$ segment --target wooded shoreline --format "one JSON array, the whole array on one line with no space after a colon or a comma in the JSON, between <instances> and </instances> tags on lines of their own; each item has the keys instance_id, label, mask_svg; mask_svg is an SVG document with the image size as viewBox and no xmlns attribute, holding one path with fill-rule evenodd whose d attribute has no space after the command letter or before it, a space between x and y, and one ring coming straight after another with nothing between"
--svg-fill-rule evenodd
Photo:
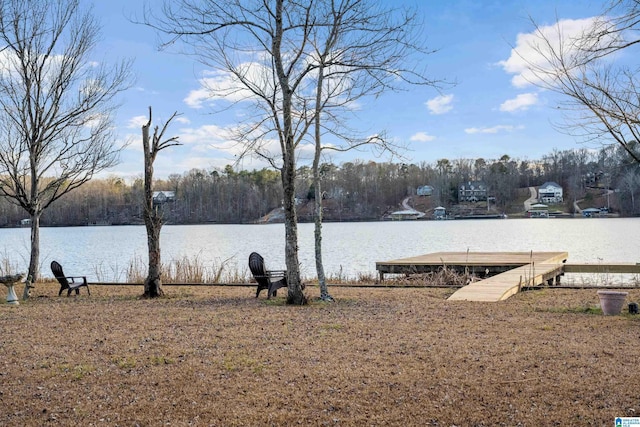
<instances>
[{"instance_id":1,"label":"wooded shoreline","mask_svg":"<svg viewBox=\"0 0 640 427\"><path fill-rule=\"evenodd\" d=\"M529 187L539 186L548 181L556 182L563 188L565 202L549 209L570 214L574 212L573 201L581 201L581 207L607 207L618 216L627 217L640 214L640 206L634 206L640 190L635 171L614 147L609 146L596 153L581 149L555 152L536 161L515 159L504 156L500 159L440 159L435 164L423 163L417 164L353 161L338 165L322 164L324 222L376 221L401 207L403 200L410 196L408 203L417 210L429 214L435 207L442 206L448 210L460 204L457 200L457 185L470 180L483 180L495 201L488 207L481 202L462 207L467 214L506 214L510 217L524 214L523 202L530 196ZM163 207L166 220L173 224L244 224L257 222L282 205L281 179L278 171L269 169L238 171L229 166L221 170L196 169L154 181L154 190L174 192L176 199ZM43 212L41 226L116 225L134 225L142 222L143 183L141 177L130 180L118 177L95 178L57 201ZM307 166L300 166L296 178L298 219L302 222L313 222L313 187L311 183L311 169ZM0 197L0 227L18 226L27 216L21 208ZM417 189L425 185L433 186L433 193L429 196L417 196ZM603 158L607 161L615 175L602 168ZM607 196L607 187L616 190Z\"/></svg>"}]
</instances>

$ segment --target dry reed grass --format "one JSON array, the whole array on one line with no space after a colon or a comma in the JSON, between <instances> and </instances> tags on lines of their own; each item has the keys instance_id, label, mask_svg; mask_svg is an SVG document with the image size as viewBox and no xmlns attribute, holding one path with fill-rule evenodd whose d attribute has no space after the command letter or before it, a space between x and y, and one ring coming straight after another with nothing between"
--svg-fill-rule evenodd
<instances>
[{"instance_id":1,"label":"dry reed grass","mask_svg":"<svg viewBox=\"0 0 640 427\"><path fill-rule=\"evenodd\" d=\"M450 287L459 288L465 286L471 282L478 279L472 274L468 272L463 273L459 273L454 270L447 268L442 268L440 270L428 273L405 275L387 275L384 283L396 285L413 286Z\"/></svg>"},{"instance_id":2,"label":"dry reed grass","mask_svg":"<svg viewBox=\"0 0 640 427\"><path fill-rule=\"evenodd\" d=\"M38 284L33 299L16 307L0 304L0 408L0 425L15 426L68 425L174 426L343 425L490 426L613 425L615 416L639 416L637 353L640 317L626 314L612 317L598 314L596 290L541 290L521 293L501 303L449 302L444 298L454 290L433 288L363 289L334 286L329 289L338 302L328 304L315 301L306 307L284 305L282 296L270 301L254 298L254 287L165 287L166 297L155 300L140 300L141 287L92 286L92 296L57 297L57 284ZM639 301L640 290L630 290L628 301ZM312 297L317 288L306 288Z\"/></svg>"},{"instance_id":3,"label":"dry reed grass","mask_svg":"<svg viewBox=\"0 0 640 427\"><path fill-rule=\"evenodd\" d=\"M246 268L241 271L236 267L231 267L230 260L223 260L206 265L197 255L191 257L185 256L162 263L163 283L248 283L248 271ZM127 268L127 283L141 283L145 280L148 269L147 261L140 257L131 260Z\"/></svg>"}]
</instances>

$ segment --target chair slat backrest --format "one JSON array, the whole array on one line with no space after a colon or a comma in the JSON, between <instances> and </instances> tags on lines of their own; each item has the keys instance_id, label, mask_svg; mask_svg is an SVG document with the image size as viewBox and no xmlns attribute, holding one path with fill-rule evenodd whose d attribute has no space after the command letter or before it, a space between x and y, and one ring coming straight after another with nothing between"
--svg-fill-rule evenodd
<instances>
[{"instance_id":1,"label":"chair slat backrest","mask_svg":"<svg viewBox=\"0 0 640 427\"><path fill-rule=\"evenodd\" d=\"M56 261L52 261L51 264L51 269L54 276L59 282L63 287L68 288L69 286L68 280L66 278L63 272L62 266Z\"/></svg>"},{"instance_id":2,"label":"chair slat backrest","mask_svg":"<svg viewBox=\"0 0 640 427\"><path fill-rule=\"evenodd\" d=\"M249 267L258 285L257 294L263 289L268 289L270 284L270 280L266 272L266 269L263 257L259 254L255 252L252 252L249 257Z\"/></svg>"},{"instance_id":3,"label":"chair slat backrest","mask_svg":"<svg viewBox=\"0 0 640 427\"><path fill-rule=\"evenodd\" d=\"M264 258L259 254L255 252L252 252L249 257L249 266L251 271L254 276L266 276L265 266L264 262Z\"/></svg>"}]
</instances>

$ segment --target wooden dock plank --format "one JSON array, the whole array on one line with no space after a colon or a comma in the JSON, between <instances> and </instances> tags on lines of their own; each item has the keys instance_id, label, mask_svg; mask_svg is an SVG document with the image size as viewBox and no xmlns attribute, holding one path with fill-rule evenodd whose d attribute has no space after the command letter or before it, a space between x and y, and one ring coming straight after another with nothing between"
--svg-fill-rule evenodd
<instances>
[{"instance_id":1,"label":"wooden dock plank","mask_svg":"<svg viewBox=\"0 0 640 427\"><path fill-rule=\"evenodd\" d=\"M568 252L436 252L413 257L399 259L381 262L376 262L376 266L421 264L440 265L444 264L467 265L522 265L534 262L541 262L556 257L563 257L565 260L568 256Z\"/></svg>"},{"instance_id":2,"label":"wooden dock plank","mask_svg":"<svg viewBox=\"0 0 640 427\"><path fill-rule=\"evenodd\" d=\"M376 269L379 273L380 281L384 280L384 274L406 274L425 273L439 270L445 266L450 269L460 272L469 271L473 273L486 272L493 274L500 273L525 264L547 262L562 262L567 260L568 252L530 252L438 252L412 257L381 262L376 262Z\"/></svg>"},{"instance_id":3,"label":"wooden dock plank","mask_svg":"<svg viewBox=\"0 0 640 427\"><path fill-rule=\"evenodd\" d=\"M640 263L610 263L568 263L564 265L564 273L603 273L636 274L640 274Z\"/></svg>"},{"instance_id":4,"label":"wooden dock plank","mask_svg":"<svg viewBox=\"0 0 640 427\"><path fill-rule=\"evenodd\" d=\"M492 302L504 300L518 292L523 287L537 286L555 278L561 274L563 270L563 266L562 262L554 261L558 257L552 257L550 262L548 261L537 264L530 264L514 268L508 271L468 285L460 289L450 296L448 299L454 301L458 300Z\"/></svg>"}]
</instances>

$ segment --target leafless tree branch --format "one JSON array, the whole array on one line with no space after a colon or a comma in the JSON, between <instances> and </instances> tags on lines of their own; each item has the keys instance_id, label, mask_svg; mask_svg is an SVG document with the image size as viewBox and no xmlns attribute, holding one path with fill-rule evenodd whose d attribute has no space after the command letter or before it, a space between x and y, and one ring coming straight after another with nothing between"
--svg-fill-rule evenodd
<instances>
[{"instance_id":1,"label":"leafless tree branch","mask_svg":"<svg viewBox=\"0 0 640 427\"><path fill-rule=\"evenodd\" d=\"M577 35L570 36L563 33L559 21L553 35L546 34L534 23L537 40L531 46L544 61L532 61L523 54L522 58L527 62L532 75L530 82L540 87L560 94L564 98L558 106L566 112L567 128L571 134L587 140L618 144L634 161L640 163L640 152L636 149L639 138L640 93L638 89L638 70L635 64L626 60L630 55L637 54L640 26L640 7L637 0L615 0L604 10L602 15L593 19L591 25ZM612 55L623 50L625 55Z\"/></svg>"},{"instance_id":2,"label":"leafless tree branch","mask_svg":"<svg viewBox=\"0 0 640 427\"><path fill-rule=\"evenodd\" d=\"M92 61L100 29L90 12L81 10L79 0L45 0L34 2L8 0L2 2L0 13L0 44L4 45L3 60L0 64L0 193L27 211L32 220L32 245L29 273L34 281L38 278L39 236L38 230L40 215L51 203L90 180L96 173L112 166L117 162L120 149L116 144L112 129L111 115L116 107L115 97L129 86L131 62L125 61L112 67Z\"/></svg>"}]
</instances>

